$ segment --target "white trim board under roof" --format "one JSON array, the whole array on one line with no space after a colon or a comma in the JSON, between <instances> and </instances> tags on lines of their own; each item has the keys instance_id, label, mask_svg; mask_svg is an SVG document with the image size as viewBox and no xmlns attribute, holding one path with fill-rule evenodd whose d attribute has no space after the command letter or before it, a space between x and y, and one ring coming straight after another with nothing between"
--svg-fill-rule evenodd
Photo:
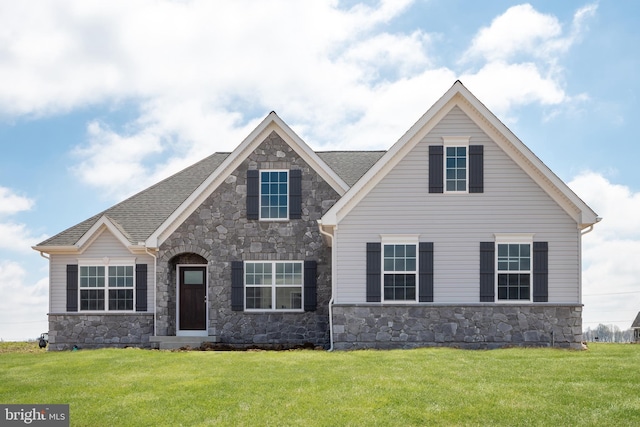
<instances>
[{"instance_id":1,"label":"white trim board under roof","mask_svg":"<svg viewBox=\"0 0 640 427\"><path fill-rule=\"evenodd\" d=\"M211 174L158 228L145 242L145 247L156 248L183 223L225 179L274 131L342 197L350 187L274 112L271 112L215 170Z\"/></svg>"},{"instance_id":2,"label":"white trim board under roof","mask_svg":"<svg viewBox=\"0 0 640 427\"><path fill-rule=\"evenodd\" d=\"M456 105L542 188L545 192L575 220L581 230L594 224L599 220L595 212L587 205L561 180L485 106L459 81L456 81L450 89L410 128L352 188L325 213L320 222L323 227L333 228L388 174Z\"/></svg>"}]
</instances>

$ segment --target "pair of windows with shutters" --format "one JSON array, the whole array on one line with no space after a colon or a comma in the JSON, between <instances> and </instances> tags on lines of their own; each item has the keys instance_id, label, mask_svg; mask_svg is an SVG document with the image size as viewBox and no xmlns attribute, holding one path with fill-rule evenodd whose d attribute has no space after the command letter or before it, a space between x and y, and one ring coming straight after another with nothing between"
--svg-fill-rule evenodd
<instances>
[{"instance_id":1,"label":"pair of windows with shutters","mask_svg":"<svg viewBox=\"0 0 640 427\"><path fill-rule=\"evenodd\" d=\"M67 264L67 282L66 286L67 302L67 311L73 312L80 311L147 311L147 264L108 264L93 262L85 262L79 265L75 264Z\"/></svg>"},{"instance_id":2,"label":"pair of windows with shutters","mask_svg":"<svg viewBox=\"0 0 640 427\"><path fill-rule=\"evenodd\" d=\"M246 202L247 218L251 220L278 221L284 221L292 219L300 219L302 212L301 203L302 195L301 187L302 171L297 169L291 170L247 170L247 197Z\"/></svg>"},{"instance_id":3,"label":"pair of windows with shutters","mask_svg":"<svg viewBox=\"0 0 640 427\"><path fill-rule=\"evenodd\" d=\"M548 302L548 242L512 241L499 238L494 242L481 242L480 247L480 302ZM411 243L401 242L386 242L380 243L367 243L367 259L366 298L367 302L434 302L434 245L430 242Z\"/></svg>"}]
</instances>

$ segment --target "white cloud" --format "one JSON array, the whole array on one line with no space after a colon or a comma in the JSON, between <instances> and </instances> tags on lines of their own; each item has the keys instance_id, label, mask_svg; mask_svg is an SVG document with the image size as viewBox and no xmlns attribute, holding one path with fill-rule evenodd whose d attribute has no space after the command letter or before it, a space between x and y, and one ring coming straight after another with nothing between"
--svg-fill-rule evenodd
<instances>
[{"instance_id":1,"label":"white cloud","mask_svg":"<svg viewBox=\"0 0 640 427\"><path fill-rule=\"evenodd\" d=\"M112 129L108 123L92 122L87 126L87 142L75 150L78 162L72 169L79 178L108 198L120 199L213 152L232 150L270 110L274 110L314 148L389 148L458 77L495 112L506 117L514 107L534 103L553 107L573 100L563 89L561 75L554 63L579 38L596 6L579 10L567 35L556 17L539 13L530 5L514 6L478 32L466 54L477 69L460 72L437 64L432 56L434 36L422 29L404 33L391 30L388 24L407 11L413 1L382 1L374 6L359 4L349 9L340 8L335 0L301 2L292 0L213 2L198 0L176 2L145 0L135 2L76 0L52 3L43 0L27 6L17 2L4 3L0 12L0 55L4 61L0 71L0 114L11 115L58 113L92 104L131 102L140 114L123 128Z\"/></svg>"},{"instance_id":2,"label":"white cloud","mask_svg":"<svg viewBox=\"0 0 640 427\"><path fill-rule=\"evenodd\" d=\"M469 89L498 116L505 116L513 120L509 115L514 107L535 103L543 105L557 105L567 100L567 96L557 80L541 74L541 71L536 64L531 62L515 64L510 64L503 62L492 62L487 64L475 73L463 76L462 80Z\"/></svg>"},{"instance_id":3,"label":"white cloud","mask_svg":"<svg viewBox=\"0 0 640 427\"><path fill-rule=\"evenodd\" d=\"M547 61L555 62L558 54L566 52L582 35L587 28L588 19L596 13L597 5L588 5L577 10L573 18L571 28L566 35L559 20L554 16L538 12L529 3L511 7L502 14L494 19L489 27L482 28L475 37L470 47L463 56L464 60L483 58L488 62L516 61L523 56L543 59Z\"/></svg>"},{"instance_id":4,"label":"white cloud","mask_svg":"<svg viewBox=\"0 0 640 427\"><path fill-rule=\"evenodd\" d=\"M3 217L16 215L22 212L31 210L35 204L34 200L28 197L16 194L12 189L0 186L0 250L4 249L15 252L22 252L27 253L31 251L31 246L47 237L43 235L39 236L33 236L31 231L25 224L9 221Z\"/></svg>"},{"instance_id":5,"label":"white cloud","mask_svg":"<svg viewBox=\"0 0 640 427\"><path fill-rule=\"evenodd\" d=\"M10 251L28 253L32 252L31 246L32 246L46 239L47 235L33 236L31 231L25 224L8 222L0 222L0 250L4 249Z\"/></svg>"},{"instance_id":6,"label":"white cloud","mask_svg":"<svg viewBox=\"0 0 640 427\"><path fill-rule=\"evenodd\" d=\"M524 4L511 7L501 15L495 18L489 27L482 28L477 34L465 56L485 58L488 62L499 61L507 61L516 56L524 54L535 55L546 54L547 47L554 46L553 41L558 39L562 32L561 25L556 17L538 12L529 4Z\"/></svg>"},{"instance_id":7,"label":"white cloud","mask_svg":"<svg viewBox=\"0 0 640 427\"><path fill-rule=\"evenodd\" d=\"M0 215L8 215L30 210L34 206L34 201L27 197L18 195L9 188L3 187L0 186Z\"/></svg>"},{"instance_id":8,"label":"white cloud","mask_svg":"<svg viewBox=\"0 0 640 427\"><path fill-rule=\"evenodd\" d=\"M48 279L44 278L31 285L26 283L26 271L20 264L14 261L0 261L0 292L3 296L0 300L0 339L8 341L34 339L41 333L48 330L46 313L48 305Z\"/></svg>"},{"instance_id":9,"label":"white cloud","mask_svg":"<svg viewBox=\"0 0 640 427\"><path fill-rule=\"evenodd\" d=\"M557 17L539 12L528 3L511 7L492 21L490 25L479 30L473 40L469 48L460 59L460 64L473 64L473 68L463 75L463 81L468 83L469 88L498 115L509 121L516 121L510 113L515 107L537 103L547 107L552 106L565 105L567 109L588 99L586 94L569 95L564 90L563 69L559 64L562 57L575 44L580 40L588 28L588 21L596 13L597 5L588 5L577 10L574 15L569 29L564 29ZM544 114L544 119L549 120L560 115L557 108Z\"/></svg>"},{"instance_id":10,"label":"white cloud","mask_svg":"<svg viewBox=\"0 0 640 427\"><path fill-rule=\"evenodd\" d=\"M583 237L583 289L585 308L584 325L594 328L599 323L616 324L623 330L628 329L640 308L640 264L637 260L637 256L640 252L640 222L637 217L640 210L640 193L634 192L626 186L612 183L598 172L584 172L573 179L568 185L590 206L604 219L595 226L593 231Z\"/></svg>"}]
</instances>

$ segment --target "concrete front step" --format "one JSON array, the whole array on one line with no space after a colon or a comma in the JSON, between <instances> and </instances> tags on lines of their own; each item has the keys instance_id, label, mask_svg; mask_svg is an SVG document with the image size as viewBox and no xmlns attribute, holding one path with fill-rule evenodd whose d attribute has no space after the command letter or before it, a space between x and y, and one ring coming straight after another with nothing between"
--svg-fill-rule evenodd
<instances>
[{"instance_id":1,"label":"concrete front step","mask_svg":"<svg viewBox=\"0 0 640 427\"><path fill-rule=\"evenodd\" d=\"M150 343L155 344L154 347L161 349L159 350L178 349L184 347L198 348L205 342L217 342L217 336L151 336L149 339Z\"/></svg>"}]
</instances>

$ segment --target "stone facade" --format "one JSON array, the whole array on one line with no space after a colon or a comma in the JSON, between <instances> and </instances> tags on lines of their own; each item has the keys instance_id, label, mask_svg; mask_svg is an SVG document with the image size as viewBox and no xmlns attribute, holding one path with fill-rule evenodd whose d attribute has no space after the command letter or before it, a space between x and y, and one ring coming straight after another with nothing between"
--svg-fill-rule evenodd
<instances>
[{"instance_id":1,"label":"stone facade","mask_svg":"<svg viewBox=\"0 0 640 427\"><path fill-rule=\"evenodd\" d=\"M329 341L328 320L328 303L331 291L330 250L325 244L318 228L317 221L335 202L339 197L335 190L290 147L274 131L225 180L178 228L159 248L157 266L157 335L176 335L176 264L205 262L208 269L208 335L216 337L218 342L241 346L255 344L310 344L327 346ZM261 313L231 311L231 262L243 260L315 260L317 264L317 311L294 313L265 312ZM248 220L246 216L247 169L302 169L302 218L288 221L270 221Z\"/></svg>"},{"instance_id":2,"label":"stone facade","mask_svg":"<svg viewBox=\"0 0 640 427\"><path fill-rule=\"evenodd\" d=\"M355 305L334 305L333 310L334 348L343 350L348 349L377 348L381 349L441 346L475 349L489 349L513 346L535 346L580 349L582 340L582 306L553 304L535 305L472 304L458 305L431 304L427 305L382 305L359 304Z\"/></svg>"},{"instance_id":3,"label":"stone facade","mask_svg":"<svg viewBox=\"0 0 640 427\"><path fill-rule=\"evenodd\" d=\"M49 350L70 350L75 345L82 349L91 349L107 347L137 347L150 348L149 338L153 333L153 313L126 313L104 314L81 314L68 313L64 314L49 314Z\"/></svg>"}]
</instances>

